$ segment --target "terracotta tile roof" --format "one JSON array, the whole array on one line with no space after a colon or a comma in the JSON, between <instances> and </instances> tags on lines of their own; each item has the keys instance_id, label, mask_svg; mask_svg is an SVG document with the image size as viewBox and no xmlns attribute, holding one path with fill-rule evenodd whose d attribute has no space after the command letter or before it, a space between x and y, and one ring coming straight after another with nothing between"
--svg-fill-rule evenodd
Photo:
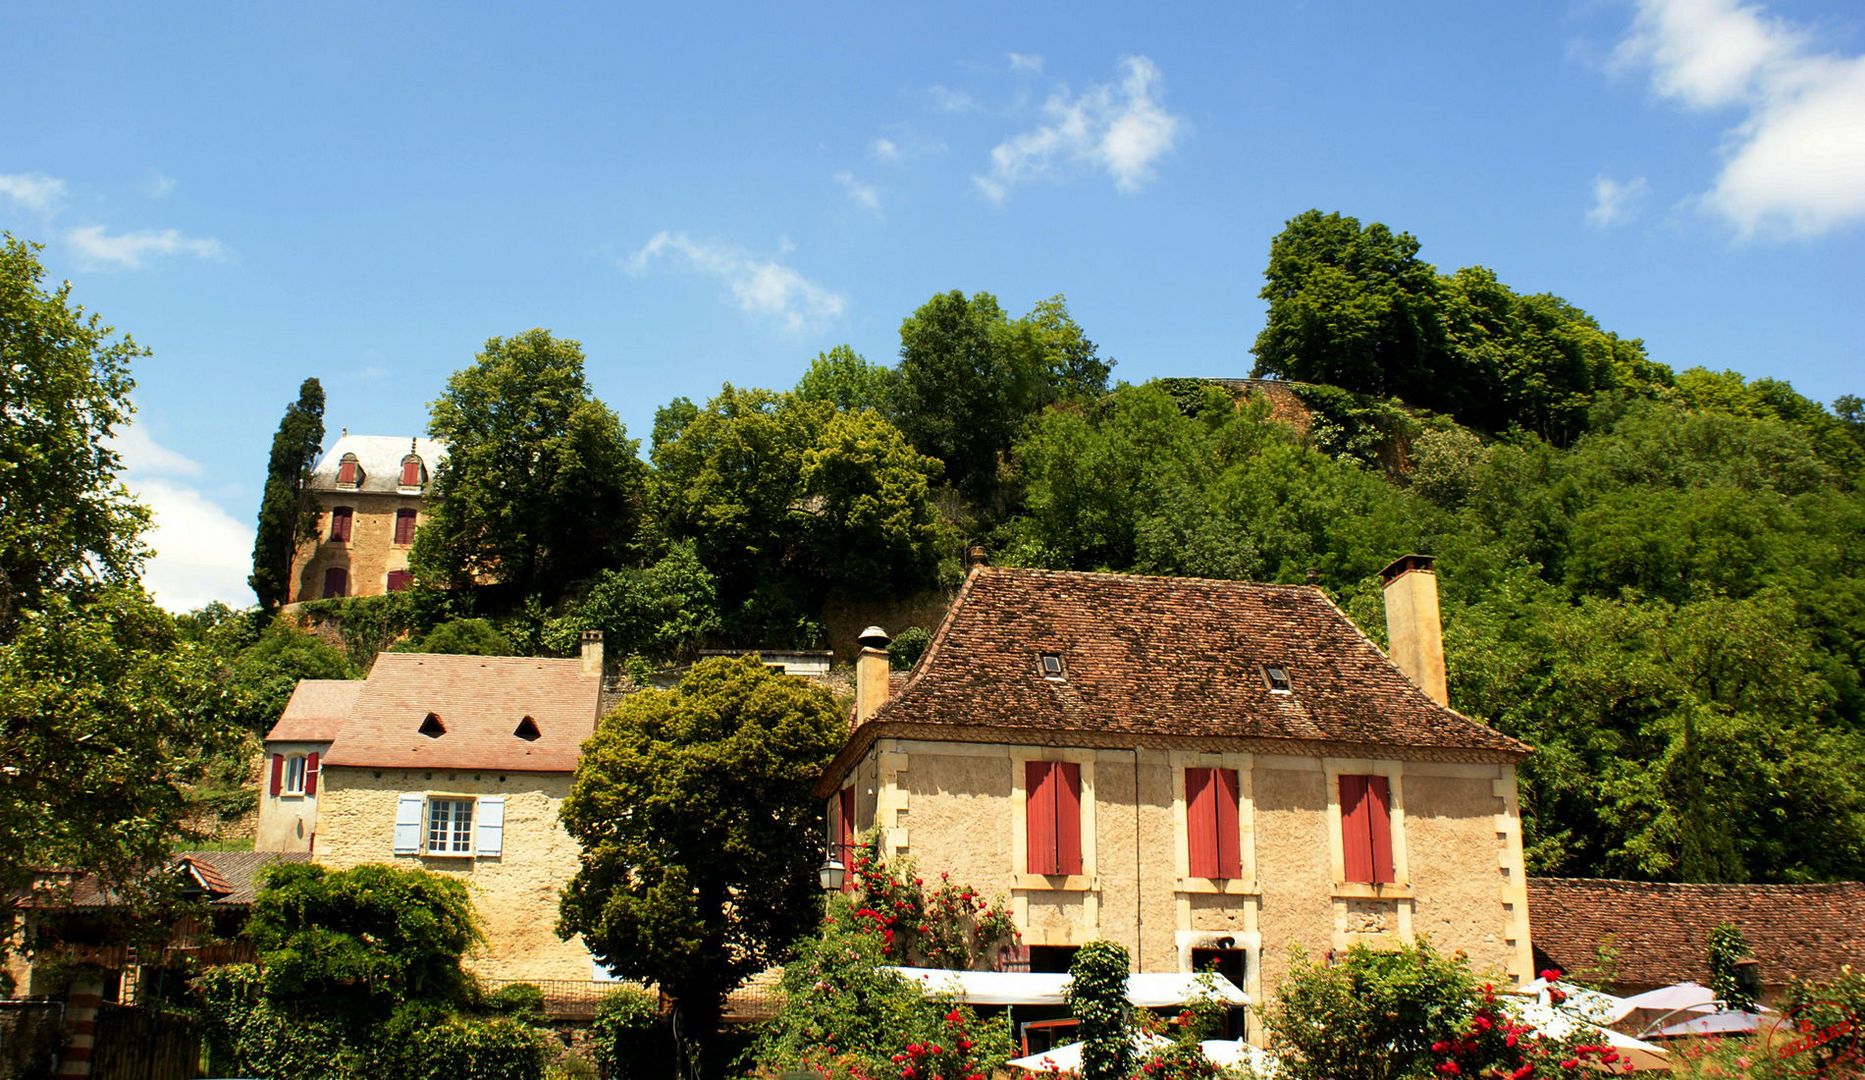
<instances>
[{"instance_id":1,"label":"terracotta tile roof","mask_svg":"<svg viewBox=\"0 0 1865 1080\"><path fill-rule=\"evenodd\" d=\"M1742 931L1760 964L1764 984L1781 985L1793 978L1823 980L1832 978L1843 963L1865 969L1865 882L1795 885L1649 883L1601 879L1531 878L1527 881L1531 935L1538 966L1582 971L1595 966L1599 945L1608 939L1619 950L1616 965L1617 984L1630 988L1658 987L1686 980L1708 983L1707 936L1721 922L1732 922Z\"/></svg>"},{"instance_id":2,"label":"terracotta tile roof","mask_svg":"<svg viewBox=\"0 0 1865 1080\"><path fill-rule=\"evenodd\" d=\"M306 680L299 681L279 720L267 734L267 741L328 742L335 738L344 720L353 710L365 684L360 680Z\"/></svg>"},{"instance_id":3,"label":"terracotta tile roof","mask_svg":"<svg viewBox=\"0 0 1865 1080\"><path fill-rule=\"evenodd\" d=\"M488 769L528 772L572 772L582 744L593 732L600 702L601 678L583 674L579 660L383 652L378 657L351 714L323 757L323 766ZM525 716L534 720L539 737L530 741L515 734ZM445 733L431 738L420 732L428 715L434 715Z\"/></svg>"},{"instance_id":4,"label":"terracotta tile roof","mask_svg":"<svg viewBox=\"0 0 1865 1080\"><path fill-rule=\"evenodd\" d=\"M310 853L245 852L179 852L165 866L191 873L191 882L206 889L209 901L218 906L243 906L251 903L258 888L258 872L274 862L309 862ZM22 906L46 908L103 908L118 902L118 895L107 889L94 875L54 870L41 875L33 890L22 902Z\"/></svg>"},{"instance_id":5,"label":"terracotta tile roof","mask_svg":"<svg viewBox=\"0 0 1865 1080\"><path fill-rule=\"evenodd\" d=\"M897 725L966 727L1011 732L1077 732L1137 736L1182 736L1437 749L1493 760L1517 759L1531 748L1433 701L1423 693L1317 588L1228 581L983 567L972 572L908 683L856 735ZM1285 666L1293 692L1272 693L1261 670L1264 664ZM1040 666L1044 652L1061 656L1063 677L1046 678Z\"/></svg>"}]
</instances>

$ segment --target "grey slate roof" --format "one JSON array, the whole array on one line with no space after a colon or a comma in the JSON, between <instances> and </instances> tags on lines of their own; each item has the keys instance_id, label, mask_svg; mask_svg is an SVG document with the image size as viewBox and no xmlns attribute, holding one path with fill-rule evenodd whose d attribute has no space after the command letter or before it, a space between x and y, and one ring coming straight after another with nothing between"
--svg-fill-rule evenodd
<instances>
[{"instance_id":1,"label":"grey slate roof","mask_svg":"<svg viewBox=\"0 0 1865 1080\"><path fill-rule=\"evenodd\" d=\"M312 485L313 490L331 492L359 490L365 492L392 494L398 492L401 463L411 451L422 459L429 478L448 454L446 444L429 439L416 437L345 434L338 438L320 460L313 472ZM362 480L359 488L338 487L337 477L340 464L346 454L355 454L362 470Z\"/></svg>"}]
</instances>

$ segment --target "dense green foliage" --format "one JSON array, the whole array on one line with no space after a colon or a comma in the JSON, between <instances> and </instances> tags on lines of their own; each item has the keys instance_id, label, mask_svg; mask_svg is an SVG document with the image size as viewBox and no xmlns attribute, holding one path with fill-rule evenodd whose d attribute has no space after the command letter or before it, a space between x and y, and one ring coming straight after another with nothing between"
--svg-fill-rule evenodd
<instances>
[{"instance_id":1,"label":"dense green foliage","mask_svg":"<svg viewBox=\"0 0 1865 1080\"><path fill-rule=\"evenodd\" d=\"M589 393L580 344L533 329L511 338L490 338L472 366L455 373L431 410L430 434L448 445L448 456L432 476L430 516L418 532L411 561L419 578L457 588L479 580L496 580L521 597L542 591L552 596L569 583L626 560L634 547L642 510L644 468L618 417Z\"/></svg>"},{"instance_id":2,"label":"dense green foliage","mask_svg":"<svg viewBox=\"0 0 1865 1080\"><path fill-rule=\"evenodd\" d=\"M1710 934L1706 959L1710 972L1709 988L1715 993L1716 999L1728 1009L1742 1011L1752 1011L1757 1003L1754 991L1739 976L1739 962L1751 955L1750 946L1738 926L1725 921L1713 928Z\"/></svg>"},{"instance_id":3,"label":"dense green foliage","mask_svg":"<svg viewBox=\"0 0 1865 1080\"><path fill-rule=\"evenodd\" d=\"M561 614L552 618L544 629L544 643L551 651L568 656L577 649L581 632L592 629L603 631L606 654L623 657L632 655L663 662L690 658L703 640L721 626L716 577L701 563L692 544L674 544L664 557L648 566L605 571L574 589Z\"/></svg>"},{"instance_id":4,"label":"dense green foliage","mask_svg":"<svg viewBox=\"0 0 1865 1080\"><path fill-rule=\"evenodd\" d=\"M399 651L410 651L428 653L492 656L514 655L515 650L511 641L485 618L463 617L449 620L439 624L417 639L412 639L397 647Z\"/></svg>"},{"instance_id":5,"label":"dense green foliage","mask_svg":"<svg viewBox=\"0 0 1865 1080\"><path fill-rule=\"evenodd\" d=\"M1134 1074L1135 1058L1133 1010L1126 993L1131 960L1126 948L1109 941L1091 941L1077 950L1070 964L1066 998L1071 1013L1077 1021L1082 1051L1082 1080L1124 1080Z\"/></svg>"},{"instance_id":6,"label":"dense green foliage","mask_svg":"<svg viewBox=\"0 0 1865 1080\"><path fill-rule=\"evenodd\" d=\"M621 975L656 982L674 999L686 1050L708 1076L725 1063L708 1060L708 1041L718 1029L724 996L745 978L768 967L812 915L817 895L819 807L811 787L842 741L846 723L826 689L768 670L753 657L717 658L695 663L675 690L643 690L628 696L587 741L562 812L565 827L583 849L579 869L563 892L559 932L582 934L593 954Z\"/></svg>"},{"instance_id":7,"label":"dense green foliage","mask_svg":"<svg viewBox=\"0 0 1865 1080\"><path fill-rule=\"evenodd\" d=\"M1298 953L1263 1014L1273 1049L1293 1080L1387 1080L1429 1074L1436 1061L1432 1045L1453 1037L1472 1011L1477 985L1466 960L1439 955L1427 942L1383 951L1355 945L1333 964L1314 963Z\"/></svg>"},{"instance_id":8,"label":"dense green foliage","mask_svg":"<svg viewBox=\"0 0 1865 1080\"><path fill-rule=\"evenodd\" d=\"M308 486L323 443L325 395L318 379L308 378L301 384L298 399L288 407L273 438L256 530L250 583L262 609L275 610L289 596L291 566L301 543L316 536L318 508Z\"/></svg>"},{"instance_id":9,"label":"dense green foliage","mask_svg":"<svg viewBox=\"0 0 1865 1080\"><path fill-rule=\"evenodd\" d=\"M860 900L832 895L822 927L816 935L801 939L785 964L782 988L784 999L778 1014L760 1033L748 1056L758 1077L777 1077L791 1071L810 1070L831 1079L897 1076L923 1080L965 1080L976 1075L994 1075L1013 1054L1006 1018L980 1023L971 1010L931 996L886 967L901 962L875 920L859 914Z\"/></svg>"},{"instance_id":10,"label":"dense green foliage","mask_svg":"<svg viewBox=\"0 0 1865 1080\"><path fill-rule=\"evenodd\" d=\"M600 1080L640 1080L671 1075L669 1063L673 1056L671 1031L659 1012L657 995L631 987L622 987L608 993L598 1004L589 1031L589 1046Z\"/></svg>"}]
</instances>

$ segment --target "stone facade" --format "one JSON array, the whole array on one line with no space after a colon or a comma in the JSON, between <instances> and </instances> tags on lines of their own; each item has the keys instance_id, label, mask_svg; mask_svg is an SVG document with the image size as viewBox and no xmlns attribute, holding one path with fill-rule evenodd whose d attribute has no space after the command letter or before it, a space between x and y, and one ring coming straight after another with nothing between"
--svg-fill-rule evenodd
<instances>
[{"instance_id":1,"label":"stone facade","mask_svg":"<svg viewBox=\"0 0 1865 1080\"><path fill-rule=\"evenodd\" d=\"M318 824L319 788L311 777L320 772L311 762L328 749L328 742L292 742L268 739L266 745L268 755L263 772L254 845L256 851L285 852L311 852ZM295 758L305 761L306 782L294 790L289 784L281 784L276 792L272 790L269 779L272 756L278 756L288 763Z\"/></svg>"},{"instance_id":2,"label":"stone facade","mask_svg":"<svg viewBox=\"0 0 1865 1080\"><path fill-rule=\"evenodd\" d=\"M315 537L305 542L294 556L288 602L314 600L333 595L327 575L334 569L345 571L341 595L358 596L381 595L391 590L391 575L407 572L413 534L426 519L426 497L433 473L446 458L446 446L421 438L351 435L346 431L320 460L311 474L310 489L319 508ZM334 522L346 510L349 517L348 536L340 536ZM398 529L398 517L405 513L413 514L413 529Z\"/></svg>"},{"instance_id":3,"label":"stone facade","mask_svg":"<svg viewBox=\"0 0 1865 1080\"><path fill-rule=\"evenodd\" d=\"M559 892L576 870L579 848L563 828L557 814L570 785L570 775L489 771L377 769L334 767L325 769L315 861L338 870L371 862L414 867L461 878L466 882L487 941L484 948L469 958L469 968L488 978L590 980L593 972L590 956L579 938L564 942L555 935ZM403 795L462 797L503 796L502 850L500 856L396 854L394 837L398 803Z\"/></svg>"}]
</instances>

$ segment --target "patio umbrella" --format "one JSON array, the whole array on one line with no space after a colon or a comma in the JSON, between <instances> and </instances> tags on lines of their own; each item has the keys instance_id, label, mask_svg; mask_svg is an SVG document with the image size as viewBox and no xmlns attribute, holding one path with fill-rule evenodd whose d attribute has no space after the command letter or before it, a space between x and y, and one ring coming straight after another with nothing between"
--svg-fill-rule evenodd
<instances>
[{"instance_id":1,"label":"patio umbrella","mask_svg":"<svg viewBox=\"0 0 1865 1080\"><path fill-rule=\"evenodd\" d=\"M1718 1007L1715 993L1709 988L1693 982L1686 981L1628 997L1622 1000L1634 1010L1649 1010L1663 1012L1687 1010L1695 1012L1715 1012Z\"/></svg>"},{"instance_id":2,"label":"patio umbrella","mask_svg":"<svg viewBox=\"0 0 1865 1080\"><path fill-rule=\"evenodd\" d=\"M1559 1007L1535 1001L1510 1002L1512 1009L1520 1019L1552 1038L1563 1038L1574 1035L1596 1042L1603 1042L1618 1051L1638 1069L1668 1069L1668 1055L1665 1049L1588 1021L1572 1014Z\"/></svg>"},{"instance_id":3,"label":"patio umbrella","mask_svg":"<svg viewBox=\"0 0 1865 1080\"><path fill-rule=\"evenodd\" d=\"M1222 1067L1232 1069L1247 1068L1252 1076L1262 1078L1272 1078L1280 1066L1275 1056L1263 1049L1239 1040L1205 1040L1199 1044L1208 1060Z\"/></svg>"},{"instance_id":4,"label":"patio umbrella","mask_svg":"<svg viewBox=\"0 0 1865 1080\"><path fill-rule=\"evenodd\" d=\"M1758 1012L1734 1011L1723 1011L1695 1017L1668 1025L1655 1032L1655 1036L1667 1038L1690 1035L1729 1034L1754 1034L1760 1027L1765 1018Z\"/></svg>"},{"instance_id":5,"label":"patio umbrella","mask_svg":"<svg viewBox=\"0 0 1865 1080\"><path fill-rule=\"evenodd\" d=\"M1065 1073L1081 1073L1083 1044L1076 1042L1053 1048L1044 1052L1009 1061L1007 1065L1033 1072L1046 1072L1053 1068ZM1134 1045L1137 1052L1144 1054L1170 1045L1170 1041L1149 1033L1139 1032L1134 1035Z\"/></svg>"}]
</instances>

